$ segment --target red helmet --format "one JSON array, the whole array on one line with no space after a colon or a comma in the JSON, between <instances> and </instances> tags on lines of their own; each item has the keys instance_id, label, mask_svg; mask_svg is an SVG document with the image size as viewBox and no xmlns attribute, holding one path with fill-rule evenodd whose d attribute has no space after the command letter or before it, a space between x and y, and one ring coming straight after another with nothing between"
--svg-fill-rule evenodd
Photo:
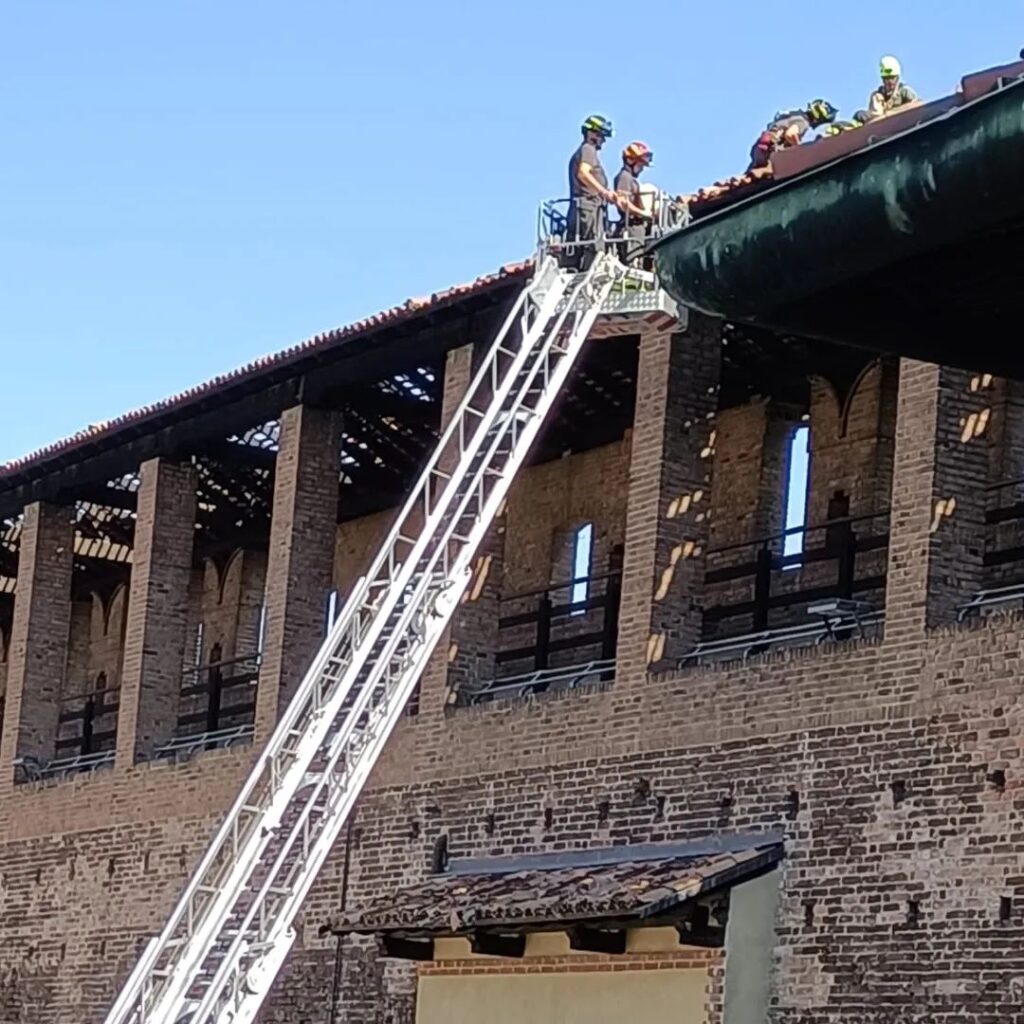
<instances>
[{"instance_id":1,"label":"red helmet","mask_svg":"<svg viewBox=\"0 0 1024 1024\"><path fill-rule=\"evenodd\" d=\"M624 162L642 162L645 166L649 166L653 161L653 153L645 143L640 141L634 141L625 147L622 154Z\"/></svg>"}]
</instances>

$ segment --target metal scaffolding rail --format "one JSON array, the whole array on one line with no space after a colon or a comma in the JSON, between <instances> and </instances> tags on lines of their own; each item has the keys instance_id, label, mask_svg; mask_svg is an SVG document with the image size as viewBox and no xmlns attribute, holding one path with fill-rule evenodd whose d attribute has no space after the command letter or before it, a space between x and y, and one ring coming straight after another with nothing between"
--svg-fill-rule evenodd
<instances>
[{"instance_id":1,"label":"metal scaffolding rail","mask_svg":"<svg viewBox=\"0 0 1024 1024\"><path fill-rule=\"evenodd\" d=\"M585 273L569 274L546 255L512 308L367 575L358 581L275 731L161 933L150 942L107 1017L108 1024L251 1024L294 940L293 921L335 841L469 581L472 556L494 518L606 300L626 270L612 255L601 255Z\"/></svg>"}]
</instances>

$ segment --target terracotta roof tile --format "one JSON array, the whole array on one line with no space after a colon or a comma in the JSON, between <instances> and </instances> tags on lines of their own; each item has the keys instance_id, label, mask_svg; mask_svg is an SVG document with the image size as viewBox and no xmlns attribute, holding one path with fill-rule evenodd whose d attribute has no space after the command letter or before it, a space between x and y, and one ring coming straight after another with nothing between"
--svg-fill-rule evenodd
<instances>
[{"instance_id":1,"label":"terracotta roof tile","mask_svg":"<svg viewBox=\"0 0 1024 1024\"><path fill-rule=\"evenodd\" d=\"M698 218L764 189L775 183L846 156L876 142L907 131L924 122L938 117L997 88L1001 81L1024 76L1024 60L963 76L958 92L907 110L899 111L861 127L832 136L825 136L775 153L771 170L737 175L701 189L687 199L692 215Z\"/></svg>"},{"instance_id":2,"label":"terracotta roof tile","mask_svg":"<svg viewBox=\"0 0 1024 1024\"><path fill-rule=\"evenodd\" d=\"M498 271L425 297L413 298L401 304L343 327L318 334L286 349L260 358L161 401L140 407L110 420L90 425L77 433L0 465L0 480L13 476L56 455L68 452L102 438L110 437L129 427L135 428L163 413L217 393L227 387L259 376L271 370L283 367L318 350L325 350L375 329L396 324L420 314L446 306L457 300L481 293L508 280L526 277L532 265L529 260L503 265Z\"/></svg>"},{"instance_id":3,"label":"terracotta roof tile","mask_svg":"<svg viewBox=\"0 0 1024 1024\"><path fill-rule=\"evenodd\" d=\"M450 874L436 875L415 886L397 890L363 906L341 913L330 925L336 932L450 934L482 927L519 926L619 918L639 920L667 914L703 893L741 880L779 861L784 853L780 842L764 842L741 850L594 865L573 865L498 873Z\"/></svg>"}]
</instances>

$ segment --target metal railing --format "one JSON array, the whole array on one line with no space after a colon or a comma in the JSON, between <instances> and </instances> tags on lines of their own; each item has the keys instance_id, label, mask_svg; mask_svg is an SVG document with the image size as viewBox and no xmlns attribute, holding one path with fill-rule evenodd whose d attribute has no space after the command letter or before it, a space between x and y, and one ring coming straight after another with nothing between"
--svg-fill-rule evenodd
<instances>
[{"instance_id":1,"label":"metal railing","mask_svg":"<svg viewBox=\"0 0 1024 1024\"><path fill-rule=\"evenodd\" d=\"M187 739L215 734L248 726L250 730L255 718L256 696L261 658L258 652L250 653L197 666L184 674L177 722L176 739Z\"/></svg>"},{"instance_id":2,"label":"metal railing","mask_svg":"<svg viewBox=\"0 0 1024 1024\"><path fill-rule=\"evenodd\" d=\"M885 593L886 560L883 554L889 548L888 510L861 516L837 518L815 525L798 527L747 542L722 546L708 551L705 566L704 637L710 639L765 630L773 626L787 626L805 617L809 605L832 598L847 599ZM785 550L788 537L802 537L801 550L787 554Z\"/></svg>"},{"instance_id":3,"label":"metal railing","mask_svg":"<svg viewBox=\"0 0 1024 1024\"><path fill-rule=\"evenodd\" d=\"M494 677L460 695L458 701L474 703L496 694L539 692L578 685L581 677L610 679L614 668L621 596L621 572L612 572L573 578L541 588L502 597L499 603L497 645Z\"/></svg>"},{"instance_id":4,"label":"metal railing","mask_svg":"<svg viewBox=\"0 0 1024 1024\"><path fill-rule=\"evenodd\" d=\"M987 507L984 516L984 547L982 559L983 574L981 587L958 608L958 621L993 610L1005 610L1008 606L1024 605L1024 479L1015 478L996 482L986 487Z\"/></svg>"},{"instance_id":5,"label":"metal railing","mask_svg":"<svg viewBox=\"0 0 1024 1024\"><path fill-rule=\"evenodd\" d=\"M155 760L165 760L186 761L200 752L250 745L254 731L253 724L248 724L205 732L178 736L157 748L153 755Z\"/></svg>"},{"instance_id":6,"label":"metal railing","mask_svg":"<svg viewBox=\"0 0 1024 1024\"><path fill-rule=\"evenodd\" d=\"M539 206L537 222L537 242L539 252L554 255L564 267L574 269L585 267L596 253L612 249L624 264L634 270L643 268L643 253L652 241L686 224L690 213L684 204L658 189L648 191L651 218L645 222L630 213L629 218L615 206L598 204L592 231L582 226L581 218L574 212L575 199L561 198L546 200ZM619 288L637 288L636 274L626 275ZM640 280L656 288L656 281Z\"/></svg>"},{"instance_id":7,"label":"metal railing","mask_svg":"<svg viewBox=\"0 0 1024 1024\"><path fill-rule=\"evenodd\" d=\"M118 688L107 688L61 697L55 746L56 759L65 759L93 755L113 750L116 742L120 692Z\"/></svg>"},{"instance_id":8,"label":"metal railing","mask_svg":"<svg viewBox=\"0 0 1024 1024\"><path fill-rule=\"evenodd\" d=\"M485 687L477 690L459 692L459 703L472 705L503 697L524 697L543 692L557 692L599 683L607 683L614 679L615 661L613 657L541 671L528 672L506 678L496 679Z\"/></svg>"},{"instance_id":9,"label":"metal railing","mask_svg":"<svg viewBox=\"0 0 1024 1024\"><path fill-rule=\"evenodd\" d=\"M993 581L1004 582L1024 580L1024 567L1008 569L1003 567L1016 567L1024 563L1024 478L996 482L986 488L989 497L988 508L985 514L986 533L984 559L983 564Z\"/></svg>"}]
</instances>

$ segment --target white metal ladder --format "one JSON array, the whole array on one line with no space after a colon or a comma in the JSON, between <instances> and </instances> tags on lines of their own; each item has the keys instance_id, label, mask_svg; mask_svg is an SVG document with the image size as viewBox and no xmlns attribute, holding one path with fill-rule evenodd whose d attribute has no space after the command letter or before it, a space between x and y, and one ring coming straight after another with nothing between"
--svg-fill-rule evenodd
<instances>
[{"instance_id":1,"label":"white metal ladder","mask_svg":"<svg viewBox=\"0 0 1024 1024\"><path fill-rule=\"evenodd\" d=\"M473 554L493 520L546 415L561 390L603 304L624 269L614 257L604 253L585 274L569 275L545 256L508 315L373 564L355 586L269 742L159 936L151 940L106 1019L109 1024L251 1024L294 940L293 921L332 847L469 581Z\"/></svg>"}]
</instances>

